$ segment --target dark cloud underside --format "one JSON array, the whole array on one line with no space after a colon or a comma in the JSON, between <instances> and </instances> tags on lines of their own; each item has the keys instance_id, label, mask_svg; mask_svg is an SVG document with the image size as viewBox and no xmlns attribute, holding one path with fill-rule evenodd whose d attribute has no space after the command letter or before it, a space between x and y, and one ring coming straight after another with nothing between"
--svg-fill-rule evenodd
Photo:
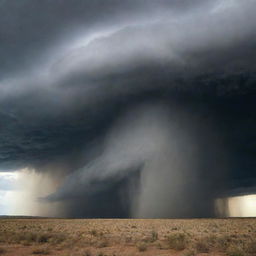
<instances>
[{"instance_id":1,"label":"dark cloud underside","mask_svg":"<svg viewBox=\"0 0 256 256\"><path fill-rule=\"evenodd\" d=\"M68 207L67 215L71 217L175 217L214 216L213 201L217 198L242 187L255 187L256 150L255 49L256 42L255 19L256 2L251 0L243 3L236 1L106 1L28 1L0 1L0 170L7 171L29 167L41 173L54 173L59 175L60 184L54 193L41 201L64 201ZM159 206L159 212L153 212L148 203L157 204L158 198L165 198L167 207ZM150 193L151 199L147 197L147 188L162 183L163 192ZM167 177L154 183L155 173ZM137 206L141 199L146 205Z\"/></svg>"}]
</instances>

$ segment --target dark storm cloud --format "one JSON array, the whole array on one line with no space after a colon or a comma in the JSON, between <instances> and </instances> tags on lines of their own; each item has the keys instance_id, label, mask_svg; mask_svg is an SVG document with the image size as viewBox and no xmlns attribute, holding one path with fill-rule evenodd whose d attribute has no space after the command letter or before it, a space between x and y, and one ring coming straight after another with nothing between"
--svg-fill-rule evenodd
<instances>
[{"instance_id":1,"label":"dark storm cloud","mask_svg":"<svg viewBox=\"0 0 256 256\"><path fill-rule=\"evenodd\" d=\"M59 40L67 35L75 33L80 30L86 33L102 26L111 26L114 24L119 24L127 21L132 22L153 14L161 16L163 8L181 12L196 8L207 1L197 0L192 2L187 0L183 1L152 1L134 0L128 1L112 0L102 1L98 0L92 1L83 1L79 0L69 1L58 0L54 1L47 0L43 1L38 1L26 0L24 1L2 1L0 4L0 40L1 44L0 51L1 60L0 71L2 76L11 75L12 70L19 70L25 66L33 67L35 61L39 59L44 59L44 53L45 49L53 44L59 44Z\"/></svg>"},{"instance_id":2,"label":"dark storm cloud","mask_svg":"<svg viewBox=\"0 0 256 256\"><path fill-rule=\"evenodd\" d=\"M212 203L216 196L221 196L236 179L250 179L256 166L254 158L255 152L255 57L256 34L255 1L169 1L74 1L2 1L0 8L0 121L0 165L2 170L8 170L29 167L39 172L59 173L61 184L55 194L49 195L48 200L67 200L70 216L102 216L106 208L107 216L145 216L150 217L209 216L213 214ZM171 204L157 205L158 213L150 205L152 201L150 196L157 202L164 197ZM163 179L159 181L160 190L153 182L158 169ZM177 138L174 150L167 142L173 137ZM173 177L166 166L174 166ZM184 210L184 201L191 201ZM166 154L172 156L174 160L170 162ZM108 205L116 205L115 209L110 210ZM214 188L217 181L219 185L218 191ZM198 202L198 208L190 204ZM123 198L128 198L127 203L123 203ZM146 191L150 187L156 188L151 191ZM145 205L135 205L143 201ZM147 161L152 157L157 160Z\"/></svg>"}]
</instances>

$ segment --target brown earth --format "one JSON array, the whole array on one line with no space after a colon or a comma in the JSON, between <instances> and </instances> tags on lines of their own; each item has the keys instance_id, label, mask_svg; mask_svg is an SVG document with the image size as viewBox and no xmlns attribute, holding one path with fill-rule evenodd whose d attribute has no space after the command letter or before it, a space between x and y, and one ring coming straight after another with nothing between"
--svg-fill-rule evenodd
<instances>
[{"instance_id":1,"label":"brown earth","mask_svg":"<svg viewBox=\"0 0 256 256\"><path fill-rule=\"evenodd\" d=\"M8 256L49 255L80 256L156 256L160 255L187 256L201 255L210 256L222 255L233 256L252 256L256 255L256 219L252 218L244 219L189 219L185 220L177 219L0 219L0 255Z\"/></svg>"}]
</instances>

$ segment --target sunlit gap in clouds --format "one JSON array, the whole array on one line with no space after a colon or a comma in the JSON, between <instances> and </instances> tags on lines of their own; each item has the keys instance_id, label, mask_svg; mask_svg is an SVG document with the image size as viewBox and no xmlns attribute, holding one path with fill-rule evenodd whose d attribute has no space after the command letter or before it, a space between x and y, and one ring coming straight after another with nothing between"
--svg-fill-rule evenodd
<instances>
[{"instance_id":1,"label":"sunlit gap in clouds","mask_svg":"<svg viewBox=\"0 0 256 256\"><path fill-rule=\"evenodd\" d=\"M18 179L18 178L20 174L21 173L14 171L16 172L0 172L0 178L4 177L6 179L14 179L14 180Z\"/></svg>"},{"instance_id":2,"label":"sunlit gap in clouds","mask_svg":"<svg viewBox=\"0 0 256 256\"><path fill-rule=\"evenodd\" d=\"M16 204L16 201L15 196L12 195L16 193L15 189L16 191L17 187L17 183L21 174L21 173L17 172L18 171L13 172L0 172L0 215L7 215L11 213L12 212L11 208L13 207L11 206Z\"/></svg>"},{"instance_id":3,"label":"sunlit gap in clouds","mask_svg":"<svg viewBox=\"0 0 256 256\"><path fill-rule=\"evenodd\" d=\"M248 194L250 195L245 195L235 196L219 199L217 199L215 203L216 207L217 214L221 216L222 217L256 217L256 194Z\"/></svg>"},{"instance_id":4,"label":"sunlit gap in clouds","mask_svg":"<svg viewBox=\"0 0 256 256\"><path fill-rule=\"evenodd\" d=\"M58 203L53 204L52 203L50 207L47 203L43 204L39 202L38 198L46 195L50 191L54 191L56 186L54 180L47 175L36 172L32 169L25 168L20 170L12 172L6 172L0 173L0 215L14 215L45 216L54 216L59 215L59 207L62 206Z\"/></svg>"}]
</instances>

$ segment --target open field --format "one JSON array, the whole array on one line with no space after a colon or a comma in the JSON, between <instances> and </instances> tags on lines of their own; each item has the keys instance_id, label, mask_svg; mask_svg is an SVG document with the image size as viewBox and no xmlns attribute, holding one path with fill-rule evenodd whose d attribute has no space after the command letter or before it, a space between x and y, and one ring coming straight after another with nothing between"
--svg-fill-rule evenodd
<instances>
[{"instance_id":1,"label":"open field","mask_svg":"<svg viewBox=\"0 0 256 256\"><path fill-rule=\"evenodd\" d=\"M256 255L256 219L198 219L180 220L172 219L168 220L160 219L148 219L142 220L134 219L0 219L0 255L8 256L47 255L82 256L116 256L149 255L153 256L168 255L182 256L205 255L222 255L233 256Z\"/></svg>"}]
</instances>

